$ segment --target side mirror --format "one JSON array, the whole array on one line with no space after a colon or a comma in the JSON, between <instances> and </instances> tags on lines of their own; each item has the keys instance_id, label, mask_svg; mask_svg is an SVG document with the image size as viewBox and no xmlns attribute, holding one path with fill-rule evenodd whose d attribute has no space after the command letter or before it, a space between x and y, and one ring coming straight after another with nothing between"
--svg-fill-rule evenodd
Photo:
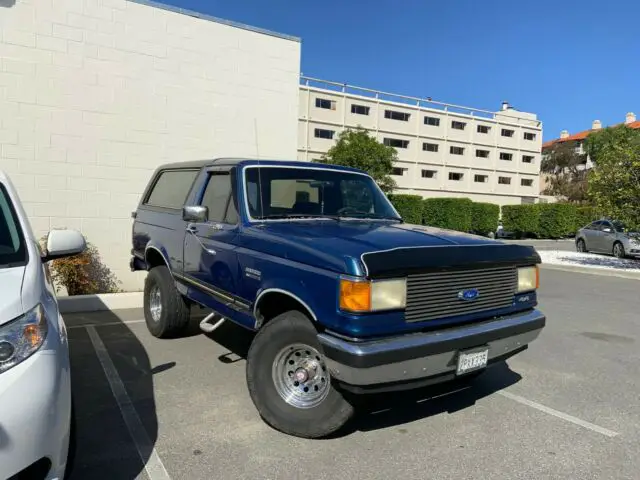
<instances>
[{"instance_id":1,"label":"side mirror","mask_svg":"<svg viewBox=\"0 0 640 480\"><path fill-rule=\"evenodd\" d=\"M196 223L202 223L208 221L208 207L204 206L183 206L183 212L182 217L184 221Z\"/></svg>"},{"instance_id":2,"label":"side mirror","mask_svg":"<svg viewBox=\"0 0 640 480\"><path fill-rule=\"evenodd\" d=\"M84 252L86 248L86 242L82 234L75 230L51 230L48 235L46 249L46 253L42 260L45 262L61 258L68 257L80 254Z\"/></svg>"}]
</instances>

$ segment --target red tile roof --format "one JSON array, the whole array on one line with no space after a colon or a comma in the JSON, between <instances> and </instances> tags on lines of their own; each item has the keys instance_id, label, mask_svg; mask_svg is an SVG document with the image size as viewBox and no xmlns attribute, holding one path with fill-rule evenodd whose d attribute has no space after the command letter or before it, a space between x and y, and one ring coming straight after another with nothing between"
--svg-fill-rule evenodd
<instances>
[{"instance_id":1,"label":"red tile roof","mask_svg":"<svg viewBox=\"0 0 640 480\"><path fill-rule=\"evenodd\" d=\"M596 130L590 129L569 136L565 138L560 138L548 141L542 144L542 149L549 147L557 143L570 141L574 141L583 140L591 133ZM628 127L636 129L640 129L640 121L637 121L627 124ZM622 124L616 124L615 127Z\"/></svg>"}]
</instances>

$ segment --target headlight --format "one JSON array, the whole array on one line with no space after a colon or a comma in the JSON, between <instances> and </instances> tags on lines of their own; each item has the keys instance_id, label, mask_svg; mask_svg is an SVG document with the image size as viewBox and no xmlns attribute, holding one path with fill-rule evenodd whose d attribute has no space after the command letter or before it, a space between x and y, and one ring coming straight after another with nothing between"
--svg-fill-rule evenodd
<instances>
[{"instance_id":1,"label":"headlight","mask_svg":"<svg viewBox=\"0 0 640 480\"><path fill-rule=\"evenodd\" d=\"M518 268L518 280L517 293L521 293L529 291L536 290L539 286L539 270L537 266L531 267Z\"/></svg>"},{"instance_id":2,"label":"headlight","mask_svg":"<svg viewBox=\"0 0 640 480\"><path fill-rule=\"evenodd\" d=\"M0 374L23 361L29 357L41 347L46 337L48 328L42 304L34 308L22 316L6 324L0 326Z\"/></svg>"},{"instance_id":3,"label":"headlight","mask_svg":"<svg viewBox=\"0 0 640 480\"><path fill-rule=\"evenodd\" d=\"M374 281L356 281L345 279L341 279L340 286L340 308L345 311L354 312L370 312L405 308L406 304L406 278L396 279Z\"/></svg>"}]
</instances>

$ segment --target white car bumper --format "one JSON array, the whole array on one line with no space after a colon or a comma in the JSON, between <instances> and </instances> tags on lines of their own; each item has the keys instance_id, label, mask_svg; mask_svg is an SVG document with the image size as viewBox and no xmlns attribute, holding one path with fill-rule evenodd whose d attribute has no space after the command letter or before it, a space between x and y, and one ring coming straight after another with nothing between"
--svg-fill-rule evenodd
<instances>
[{"instance_id":1,"label":"white car bumper","mask_svg":"<svg viewBox=\"0 0 640 480\"><path fill-rule=\"evenodd\" d=\"M71 393L68 352L66 348L58 350L46 350L38 352L23 362L0 375L0 479L8 478L37 462L45 465L44 474L40 477L44 480L62 479L65 471L70 434L71 408Z\"/></svg>"}]
</instances>

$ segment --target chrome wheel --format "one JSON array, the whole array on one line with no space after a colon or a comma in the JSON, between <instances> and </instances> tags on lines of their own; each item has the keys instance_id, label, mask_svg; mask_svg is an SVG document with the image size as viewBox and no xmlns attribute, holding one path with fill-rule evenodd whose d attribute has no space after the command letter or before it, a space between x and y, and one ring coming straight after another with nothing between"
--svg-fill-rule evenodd
<instances>
[{"instance_id":1,"label":"chrome wheel","mask_svg":"<svg viewBox=\"0 0 640 480\"><path fill-rule=\"evenodd\" d=\"M618 257L619 258L623 258L624 256L624 249L622 245L623 244L617 243L614 245L613 252L614 256Z\"/></svg>"},{"instance_id":2,"label":"chrome wheel","mask_svg":"<svg viewBox=\"0 0 640 480\"><path fill-rule=\"evenodd\" d=\"M586 252L586 250L584 240L579 240L577 243L577 251L580 252Z\"/></svg>"},{"instance_id":3,"label":"chrome wheel","mask_svg":"<svg viewBox=\"0 0 640 480\"><path fill-rule=\"evenodd\" d=\"M158 285L154 285L151 289L149 293L149 308L152 318L154 322L159 322L162 312L161 293L160 289Z\"/></svg>"},{"instance_id":4,"label":"chrome wheel","mask_svg":"<svg viewBox=\"0 0 640 480\"><path fill-rule=\"evenodd\" d=\"M322 356L315 348L304 344L295 344L282 349L275 358L272 367L272 377L276 390L283 400L294 407L305 409L312 408L320 404L327 396L330 390L330 378Z\"/></svg>"}]
</instances>

